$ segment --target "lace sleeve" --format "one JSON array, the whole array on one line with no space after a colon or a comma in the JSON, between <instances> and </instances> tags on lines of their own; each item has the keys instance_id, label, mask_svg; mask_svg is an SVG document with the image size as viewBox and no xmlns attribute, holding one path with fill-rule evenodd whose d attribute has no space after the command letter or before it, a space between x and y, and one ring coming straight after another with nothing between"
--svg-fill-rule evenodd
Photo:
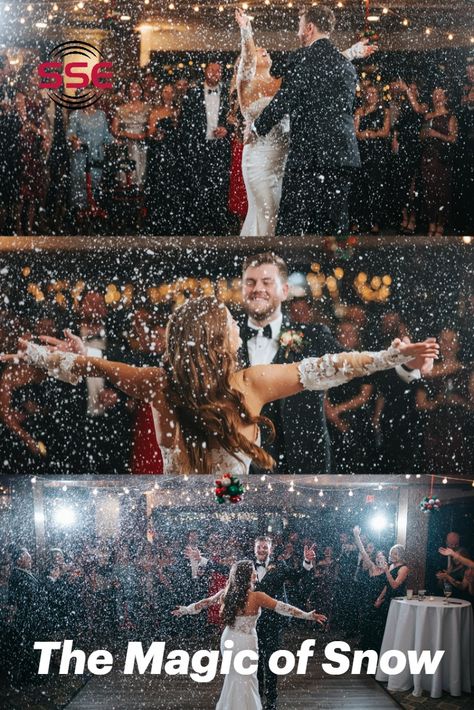
<instances>
[{"instance_id":1,"label":"lace sleeve","mask_svg":"<svg viewBox=\"0 0 474 710\"><path fill-rule=\"evenodd\" d=\"M29 342L26 349L26 362L30 365L39 369L46 371L48 375L55 378L73 385L77 385L82 379L79 375L74 374L72 370L77 357L74 353L57 351L51 352L47 347L36 344L32 342Z\"/></svg>"},{"instance_id":2,"label":"lace sleeve","mask_svg":"<svg viewBox=\"0 0 474 710\"><path fill-rule=\"evenodd\" d=\"M391 346L387 350L376 352L355 352L332 354L327 354L319 358L307 358L302 360L298 368L301 385L307 390L326 390L343 384L354 378L370 375L378 371L391 369L408 362L413 358L402 355L396 347Z\"/></svg>"},{"instance_id":3,"label":"lace sleeve","mask_svg":"<svg viewBox=\"0 0 474 710\"><path fill-rule=\"evenodd\" d=\"M206 609L220 601L224 593L224 588L212 596L187 606L182 606L178 607L181 615L194 615L199 613L203 610Z\"/></svg>"},{"instance_id":4,"label":"lace sleeve","mask_svg":"<svg viewBox=\"0 0 474 710\"><path fill-rule=\"evenodd\" d=\"M241 57L238 68L237 75L237 82L249 82L254 79L256 72L256 57L251 25L241 28Z\"/></svg>"},{"instance_id":5,"label":"lace sleeve","mask_svg":"<svg viewBox=\"0 0 474 710\"><path fill-rule=\"evenodd\" d=\"M365 57L365 53L366 45L361 41L359 41L346 50L341 53L350 61L361 58Z\"/></svg>"},{"instance_id":6,"label":"lace sleeve","mask_svg":"<svg viewBox=\"0 0 474 710\"><path fill-rule=\"evenodd\" d=\"M279 614L284 616L288 616L303 619L313 619L312 612L305 612L295 607L277 600L277 603L273 611Z\"/></svg>"}]
</instances>

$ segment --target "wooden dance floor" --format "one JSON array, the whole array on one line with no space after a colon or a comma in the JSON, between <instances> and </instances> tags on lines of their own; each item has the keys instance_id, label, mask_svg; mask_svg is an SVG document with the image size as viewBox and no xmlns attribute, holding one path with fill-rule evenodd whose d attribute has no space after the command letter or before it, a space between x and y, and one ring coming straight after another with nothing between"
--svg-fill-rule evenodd
<instances>
[{"instance_id":1,"label":"wooden dance floor","mask_svg":"<svg viewBox=\"0 0 474 710\"><path fill-rule=\"evenodd\" d=\"M159 676L141 675L125 676L117 670L103 677L95 676L86 684L66 707L67 710L109 710L114 707L124 710L209 710L215 707L223 680L220 676L210 683L199 684L184 676ZM308 674L280 676L278 710L364 710L387 710L400 707L372 677L364 675L329 676L323 673L321 665L324 660L322 649L308 664ZM319 637L322 647L331 640Z\"/></svg>"}]
</instances>

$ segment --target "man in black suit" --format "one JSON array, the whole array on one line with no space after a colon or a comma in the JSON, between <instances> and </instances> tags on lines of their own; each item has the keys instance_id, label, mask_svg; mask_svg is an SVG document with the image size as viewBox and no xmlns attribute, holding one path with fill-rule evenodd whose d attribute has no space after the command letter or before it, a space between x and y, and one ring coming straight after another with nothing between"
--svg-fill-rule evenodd
<instances>
[{"instance_id":1,"label":"man in black suit","mask_svg":"<svg viewBox=\"0 0 474 710\"><path fill-rule=\"evenodd\" d=\"M31 556L26 548L13 546L11 553L11 560L13 565L8 586L8 604L14 608L13 626L18 647L12 649L12 653L15 657L18 676L29 678L33 676L36 662L35 653L33 649L34 642L41 639L44 623L44 599L39 581L31 571L32 565L32 560Z\"/></svg>"},{"instance_id":2,"label":"man in black suit","mask_svg":"<svg viewBox=\"0 0 474 710\"><path fill-rule=\"evenodd\" d=\"M298 585L311 570L313 561L315 557L314 546L305 546L303 565L301 569L291 569L283 562L275 562L271 559L272 547L272 540L267 537L256 537L254 551L254 562L258 578L254 591L261 591L278 600L287 603L287 598L285 586L287 582ZM257 627L259 655L258 678L260 695L265 698L264 710L275 710L277 701L277 684L278 676L269 669L269 661L272 654L281 648L281 634L286 625L285 618L270 610L263 609Z\"/></svg>"},{"instance_id":3,"label":"man in black suit","mask_svg":"<svg viewBox=\"0 0 474 710\"><path fill-rule=\"evenodd\" d=\"M281 88L253 124L250 135L264 136L286 115L290 116L290 148L284 176L276 234L283 235L326 234L343 234L349 231L348 203L352 171L361 165L354 126L353 113L357 77L354 67L329 40L335 25L335 16L330 8L323 6L312 6L302 10L298 35L303 48L293 53L284 76Z\"/></svg>"},{"instance_id":4,"label":"man in black suit","mask_svg":"<svg viewBox=\"0 0 474 710\"><path fill-rule=\"evenodd\" d=\"M205 234L225 234L228 229L228 214L227 207L230 171L230 127L227 122L229 107L227 91L222 82L222 66L214 61L206 66L204 74L204 83L189 90L182 104L181 127L181 142L183 154L183 168L186 174L188 198L188 228L192 233Z\"/></svg>"},{"instance_id":5,"label":"man in black suit","mask_svg":"<svg viewBox=\"0 0 474 710\"><path fill-rule=\"evenodd\" d=\"M273 253L261 253L247 258L243 265L242 287L243 303L247 318L241 325L240 332L243 343L240 353L243 366L274 363L281 364L299 361L306 357L319 357L327 353L336 353L344 350L326 326L317 323L309 325L293 324L282 312L282 304L288 296L288 271L284 260ZM332 472L331 461L331 447L324 410L324 391L304 391L297 395L270 403L263 408L262 415L267 416L273 422L275 429L274 441L263 439L263 445L276 461L275 473L327 474ZM411 370L404 365L396 368L397 375L407 383L420 377L420 369ZM421 361L415 363L417 368L429 369L432 363ZM293 337L293 345L284 345L285 337ZM294 335L301 335L301 344L296 343Z\"/></svg>"}]
</instances>

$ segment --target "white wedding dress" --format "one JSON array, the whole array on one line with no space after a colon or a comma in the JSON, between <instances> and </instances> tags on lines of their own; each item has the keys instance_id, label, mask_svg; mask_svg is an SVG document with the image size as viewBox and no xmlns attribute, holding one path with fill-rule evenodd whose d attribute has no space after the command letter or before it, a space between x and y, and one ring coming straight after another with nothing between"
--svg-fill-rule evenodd
<instances>
[{"instance_id":1,"label":"white wedding dress","mask_svg":"<svg viewBox=\"0 0 474 710\"><path fill-rule=\"evenodd\" d=\"M323 391L346 383L355 377L364 377L379 371L395 368L410 361L412 357L401 354L397 347L392 345L386 350L375 352L346 352L302 359L298 366L300 383L305 390ZM74 371L77 355L69 352L50 351L47 347L36 344L30 341L26 347L25 360L27 364L47 372L49 376L76 386L83 378ZM248 474L251 462L250 457L241 451L233 455L221 448L217 447L211 450L214 467L214 474L228 474L239 476ZM179 448L160 445L160 441L157 412L153 411L157 441L162 453L165 474L182 474L191 473L182 470ZM259 445L259 439L255 442Z\"/></svg>"},{"instance_id":2,"label":"white wedding dress","mask_svg":"<svg viewBox=\"0 0 474 710\"><path fill-rule=\"evenodd\" d=\"M288 151L289 131L289 117L285 117L281 122L274 126L267 136L257 138L254 142L244 145L242 159L242 172L247 194L248 206L247 214L241 230L241 236L273 236L275 231L282 188L282 183ZM243 114L247 123L251 125L270 102L273 97L263 97L250 104Z\"/></svg>"},{"instance_id":3,"label":"white wedding dress","mask_svg":"<svg viewBox=\"0 0 474 710\"><path fill-rule=\"evenodd\" d=\"M247 675L240 674L235 671L233 659L239 651L253 651L258 652L258 643L256 627L260 614L260 609L258 615L237 616L233 627L226 626L221 637L221 654L226 650L225 641L233 641L232 658L230 670L226 675L220 696L215 710L261 710L262 706L259 694L257 672Z\"/></svg>"}]
</instances>

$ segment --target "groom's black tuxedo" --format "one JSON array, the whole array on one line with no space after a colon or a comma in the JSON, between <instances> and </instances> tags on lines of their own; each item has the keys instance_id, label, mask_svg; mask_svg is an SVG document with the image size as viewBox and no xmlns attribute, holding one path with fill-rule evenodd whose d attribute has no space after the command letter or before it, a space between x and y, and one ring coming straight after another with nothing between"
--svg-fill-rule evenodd
<instances>
[{"instance_id":1,"label":"groom's black tuxedo","mask_svg":"<svg viewBox=\"0 0 474 710\"><path fill-rule=\"evenodd\" d=\"M356 73L352 65L329 40L324 38L316 41L310 46L292 54L279 91L254 123L258 135L265 136L286 114L290 115L290 148L284 176L277 230L277 234L342 233L348 230L348 213L347 209L351 170L361 165L354 126L353 114L356 84Z\"/></svg>"},{"instance_id":2,"label":"groom's black tuxedo","mask_svg":"<svg viewBox=\"0 0 474 710\"><path fill-rule=\"evenodd\" d=\"M271 672L268 666L269 659L273 653L281 648L280 641L281 632L286 624L286 617L269 610L263 610L257 625L257 629L259 653L259 664L258 671L259 689L261 696L265 693L267 705L276 707L277 693L277 682L278 676ZM263 579L255 584L255 591L264 592L270 596L286 603L287 599L285 586L287 582L298 585L311 570L289 568L283 561L274 563L270 561ZM254 560L257 569L258 561Z\"/></svg>"},{"instance_id":3,"label":"groom's black tuxedo","mask_svg":"<svg viewBox=\"0 0 474 710\"><path fill-rule=\"evenodd\" d=\"M262 409L262 414L271 419L275 427L275 439L270 443L264 438L262 442L264 447L272 456L277 463L273 473L308 474L326 474L331 472L331 448L324 410L324 392L314 391L305 391L295 396L269 403ZM326 326L320 324L302 325L292 323L284 315L282 323L282 332L292 330L303 333L303 348L301 353L287 350L280 345L272 364L281 364L299 361L306 357L319 357L327 353L336 353L344 350ZM248 355L247 345L244 341L241 351L241 362L246 368L250 365ZM245 328L241 328L241 333L245 333Z\"/></svg>"}]
</instances>

